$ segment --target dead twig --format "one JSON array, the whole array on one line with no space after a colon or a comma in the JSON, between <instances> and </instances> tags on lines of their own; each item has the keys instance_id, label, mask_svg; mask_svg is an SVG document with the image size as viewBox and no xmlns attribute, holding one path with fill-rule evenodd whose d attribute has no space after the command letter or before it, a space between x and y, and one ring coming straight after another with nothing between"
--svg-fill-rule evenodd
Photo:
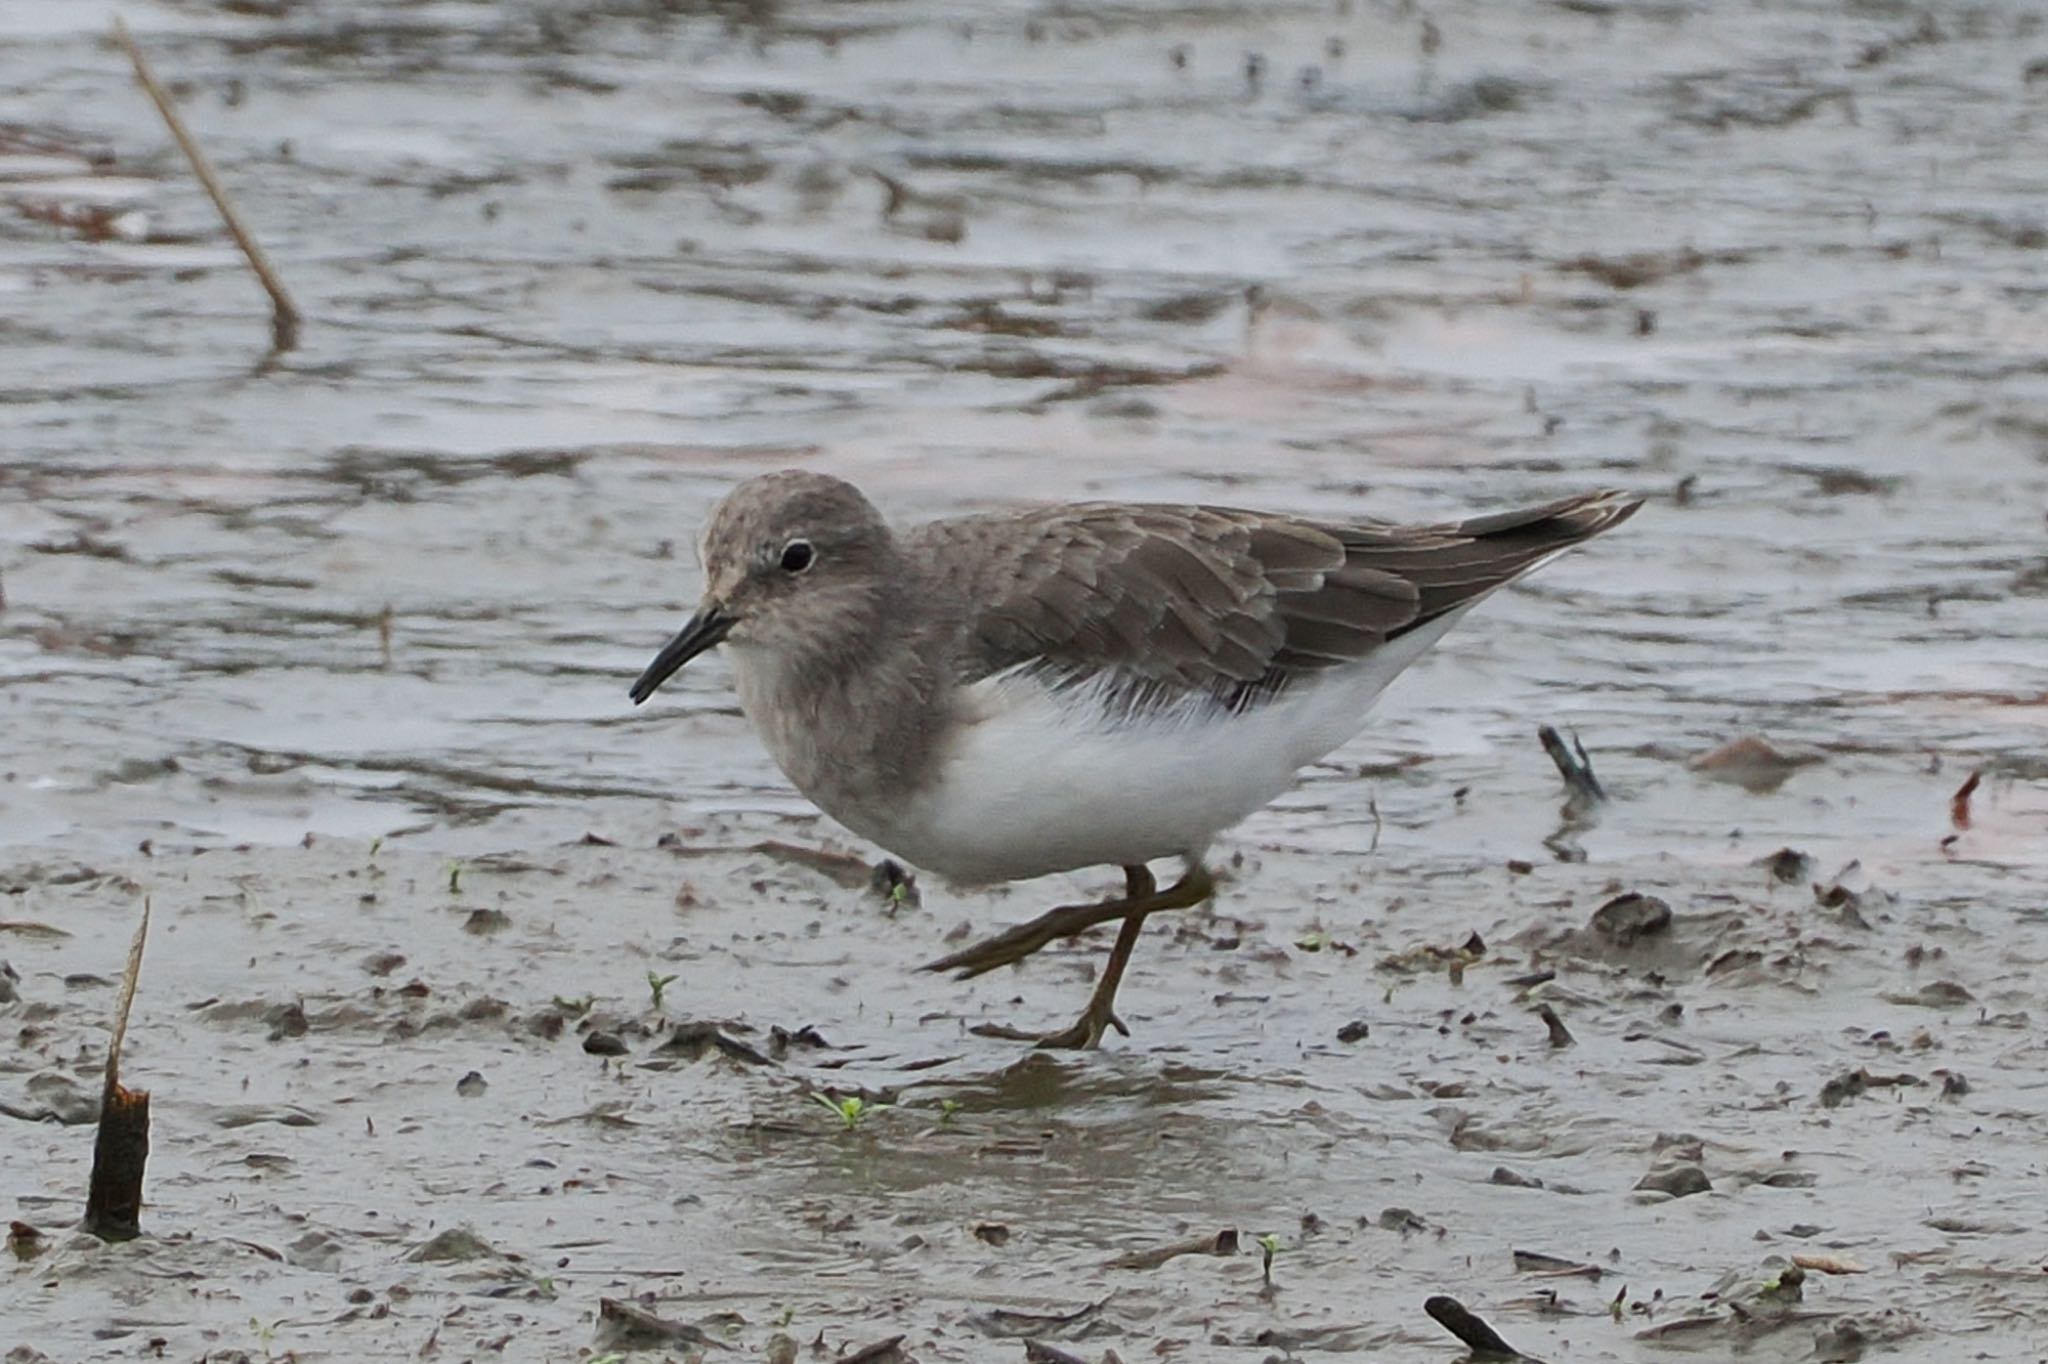
<instances>
[{"instance_id":1,"label":"dead twig","mask_svg":"<svg viewBox=\"0 0 2048 1364\"><path fill-rule=\"evenodd\" d=\"M1569 748L1554 727L1542 724L1538 730L1539 740L1563 778L1574 802L1583 806L1591 806L1606 801L1606 794L1594 774L1590 759L1575 733Z\"/></svg>"},{"instance_id":2,"label":"dead twig","mask_svg":"<svg viewBox=\"0 0 2048 1364\"><path fill-rule=\"evenodd\" d=\"M1538 1015L1547 1026L1549 1046L1555 1049L1567 1048L1575 1045L1575 1039L1552 1005L1546 1002L1540 1005L1537 1011Z\"/></svg>"},{"instance_id":3,"label":"dead twig","mask_svg":"<svg viewBox=\"0 0 2048 1364\"><path fill-rule=\"evenodd\" d=\"M121 20L115 18L113 34L132 62L139 82L152 99L192 167L194 174L213 202L230 233L273 304L273 351L281 352L296 348L300 315L258 243L248 231L200 146L183 122L167 90L158 81L137 43Z\"/></svg>"},{"instance_id":4,"label":"dead twig","mask_svg":"<svg viewBox=\"0 0 2048 1364\"><path fill-rule=\"evenodd\" d=\"M1952 796L1950 804L1950 815L1952 826L1958 831L1971 828L1971 799L1980 785L1982 773L1978 771L1971 774Z\"/></svg>"},{"instance_id":5,"label":"dead twig","mask_svg":"<svg viewBox=\"0 0 2048 1364\"><path fill-rule=\"evenodd\" d=\"M138 1236L143 1180L149 1148L149 1094L144 1091L131 1091L120 1085L119 1072L121 1053L137 987L152 905L145 897L141 919L130 948L108 1048L100 1116L96 1134L85 1221L85 1229L104 1240L127 1240Z\"/></svg>"},{"instance_id":6,"label":"dead twig","mask_svg":"<svg viewBox=\"0 0 2048 1364\"><path fill-rule=\"evenodd\" d=\"M1158 1268L1173 1259L1186 1255L1232 1256L1238 1253L1239 1239L1236 1229L1225 1229L1211 1236L1199 1236L1142 1251L1125 1254L1107 1262L1104 1268L1143 1270Z\"/></svg>"},{"instance_id":7,"label":"dead twig","mask_svg":"<svg viewBox=\"0 0 2048 1364\"><path fill-rule=\"evenodd\" d=\"M1424 1306L1426 1313L1464 1344L1475 1358L1521 1360L1530 1358L1507 1344L1490 1325L1471 1312L1455 1299L1445 1295L1435 1295L1426 1300Z\"/></svg>"}]
</instances>

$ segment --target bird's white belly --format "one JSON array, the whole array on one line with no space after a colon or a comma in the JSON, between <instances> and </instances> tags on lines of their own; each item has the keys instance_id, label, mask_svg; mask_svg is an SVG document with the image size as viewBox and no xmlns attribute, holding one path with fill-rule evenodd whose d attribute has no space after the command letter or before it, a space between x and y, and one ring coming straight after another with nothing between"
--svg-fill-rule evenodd
<instances>
[{"instance_id":1,"label":"bird's white belly","mask_svg":"<svg viewBox=\"0 0 2048 1364\"><path fill-rule=\"evenodd\" d=\"M870 836L910 863L964 882L1014 880L1096 865L1129 865L1175 855L1199 856L1213 838L1291 787L1299 769L1356 735L1376 694L1451 622L1436 622L1362 662L1296 688L1280 699L1235 715L1207 703L1136 716L1119 711L1090 686L1055 693L1025 671L1008 673L971 685L961 698L961 724L944 749L933 783Z\"/></svg>"}]
</instances>

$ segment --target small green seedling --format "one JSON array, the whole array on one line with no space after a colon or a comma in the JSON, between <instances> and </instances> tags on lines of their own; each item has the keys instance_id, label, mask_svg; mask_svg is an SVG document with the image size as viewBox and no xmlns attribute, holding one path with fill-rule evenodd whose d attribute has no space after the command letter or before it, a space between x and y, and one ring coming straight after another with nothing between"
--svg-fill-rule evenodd
<instances>
[{"instance_id":1,"label":"small green seedling","mask_svg":"<svg viewBox=\"0 0 2048 1364\"><path fill-rule=\"evenodd\" d=\"M460 882L464 864L458 861L449 863L448 874L448 889L450 894L460 894Z\"/></svg>"},{"instance_id":2,"label":"small green seedling","mask_svg":"<svg viewBox=\"0 0 2048 1364\"><path fill-rule=\"evenodd\" d=\"M845 1131L857 1130L869 1114L888 1105L868 1102L856 1094L837 1098L821 1093L813 1093L810 1097L840 1118Z\"/></svg>"},{"instance_id":3,"label":"small green seedling","mask_svg":"<svg viewBox=\"0 0 2048 1364\"><path fill-rule=\"evenodd\" d=\"M950 1125L954 1120L960 1108L959 1101L949 1098L943 1098L939 1102L940 1114L938 1121L942 1125Z\"/></svg>"},{"instance_id":4,"label":"small green seedling","mask_svg":"<svg viewBox=\"0 0 2048 1364\"><path fill-rule=\"evenodd\" d=\"M384 840L382 836L376 836L370 842L368 848L368 859L374 861L383 844Z\"/></svg>"},{"instance_id":5,"label":"small green seedling","mask_svg":"<svg viewBox=\"0 0 2048 1364\"><path fill-rule=\"evenodd\" d=\"M1258 1237L1256 1241L1262 1252L1262 1277L1266 1287L1272 1288L1272 1272L1275 1255L1281 1247L1278 1235L1266 1234Z\"/></svg>"},{"instance_id":6,"label":"small green seedling","mask_svg":"<svg viewBox=\"0 0 2048 1364\"><path fill-rule=\"evenodd\" d=\"M579 1019L588 1014L594 1006L596 996L588 995L572 999L554 995L551 1002L570 1019Z\"/></svg>"},{"instance_id":7,"label":"small green seedling","mask_svg":"<svg viewBox=\"0 0 2048 1364\"><path fill-rule=\"evenodd\" d=\"M1331 941L1328 934L1319 928L1305 934L1296 941L1297 949L1307 952L1318 952L1329 946Z\"/></svg>"},{"instance_id":8,"label":"small green seedling","mask_svg":"<svg viewBox=\"0 0 2048 1364\"><path fill-rule=\"evenodd\" d=\"M679 978L676 974L660 975L650 970L647 974L647 981L652 997L652 1008L658 1012L662 1009L665 989Z\"/></svg>"}]
</instances>

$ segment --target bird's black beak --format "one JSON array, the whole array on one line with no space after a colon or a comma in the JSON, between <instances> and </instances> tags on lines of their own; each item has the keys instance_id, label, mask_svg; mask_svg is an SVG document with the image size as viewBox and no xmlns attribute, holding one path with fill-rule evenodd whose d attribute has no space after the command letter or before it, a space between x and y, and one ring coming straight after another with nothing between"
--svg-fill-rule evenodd
<instances>
[{"instance_id":1,"label":"bird's black beak","mask_svg":"<svg viewBox=\"0 0 2048 1364\"><path fill-rule=\"evenodd\" d=\"M701 608L657 654L630 689L631 700L638 706L690 660L720 643L734 624L735 618L717 605L707 604Z\"/></svg>"}]
</instances>

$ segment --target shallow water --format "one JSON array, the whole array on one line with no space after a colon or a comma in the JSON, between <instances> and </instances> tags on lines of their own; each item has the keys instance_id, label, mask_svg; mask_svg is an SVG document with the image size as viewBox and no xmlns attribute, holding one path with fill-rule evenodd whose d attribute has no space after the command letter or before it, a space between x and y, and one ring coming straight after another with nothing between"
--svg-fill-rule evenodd
<instances>
[{"instance_id":1,"label":"shallow water","mask_svg":"<svg viewBox=\"0 0 2048 1364\"><path fill-rule=\"evenodd\" d=\"M1044 1331L1084 1358L1457 1357L1420 1303L1447 1291L1546 1359L1851 1358L2037 1360L2043 1268L2041 965L2048 956L2048 329L2037 147L2048 110L2048 32L2028 5L1198 6L155 4L127 14L308 315L299 349L271 356L265 305L99 23L63 0L16 0L0 14L0 955L18 975L0 1102L29 1115L92 1095L125 942L144 894L157 915L126 1065L157 1107L146 1239L110 1250L73 1240L90 1129L0 1117L0 1185L53 1245L0 1277L0 1341L67 1359L206 1354L559 1358L595 1346L598 1299L638 1295L764 1358L778 1329L837 1351L901 1333L918 1360L1019 1358L992 1309L1091 1314ZM1233 879L1212 911L1152 925L1123 1000L1136 1036L1092 1057L1031 1057L964 1031L984 1019L1061 1021L1083 999L1099 941L963 986L914 972L961 923L987 928L1099 888L1082 877L885 907L765 842L873 856L788 791L745 729L714 659L634 711L623 689L694 598L694 529L736 478L791 462L844 473L905 519L1037 496L1159 497L1422 519L1615 483L1653 498L1632 524L1485 606L1384 698L1375 726L1230 839ZM1795 1250L1860 1264L1739 1325L1703 1293ZM722 1020L752 1046L809 1023L832 1045L760 1065L656 1051L676 1018ZM1536 723L1577 731L1614 798L1591 826L1565 829ZM1620 949L1583 932L1596 907L1630 889L1670 902L1670 934ZM1240 1254L1113 1269L1117 1255L1241 1228ZM503 1256L425 1264L405 1256L448 1225L470 1226ZM831 1085L894 1102L848 1133L807 1094ZM1667 1202L1632 1187L1668 1163L1698 1164L1712 1190ZM1790 760L1760 773L1693 765L1748 734ZM1598 1280L1518 1270L1514 1249L1597 1266ZM1487 948L1454 979L1439 957L1477 932ZM1787 845L1812 858L1786 883L1759 863ZM627 1043L609 1062L578 1049L591 1027ZM1827 1090L1855 1070L1921 1083ZM1281 1238L1269 1293L1251 1237ZM1816 896L1849 865L1850 909ZM1964 829L1949 797L1981 771ZM1547 1044L1541 1001L1577 1040Z\"/></svg>"}]
</instances>

